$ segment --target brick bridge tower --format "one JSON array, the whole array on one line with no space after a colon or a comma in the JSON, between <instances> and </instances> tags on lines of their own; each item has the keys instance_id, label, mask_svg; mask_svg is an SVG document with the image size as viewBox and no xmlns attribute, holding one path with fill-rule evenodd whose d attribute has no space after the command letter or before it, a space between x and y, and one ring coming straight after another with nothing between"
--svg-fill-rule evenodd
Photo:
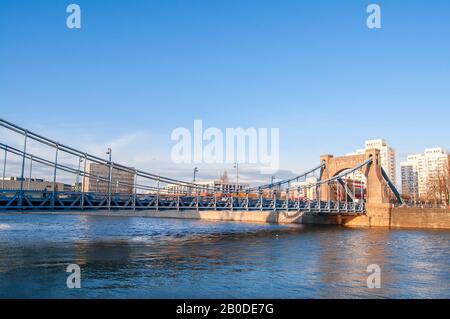
<instances>
[{"instance_id":1,"label":"brick bridge tower","mask_svg":"<svg viewBox=\"0 0 450 319\"><path fill-rule=\"evenodd\" d=\"M325 162L326 166L322 173L322 181L331 178L348 169L353 168L363 163L370 158L374 158L370 164L363 166L360 170L367 180L366 189L366 214L361 216L338 216L339 223L350 226L391 226L392 212L393 205L389 203L390 194L388 185L383 177L380 156L380 151L376 149L369 149L363 154L335 157L331 155L325 155L321 156L321 162ZM328 200L327 185L321 185L321 200Z\"/></svg>"},{"instance_id":2,"label":"brick bridge tower","mask_svg":"<svg viewBox=\"0 0 450 319\"><path fill-rule=\"evenodd\" d=\"M331 178L346 170L350 169L358 165L363 163L367 160L372 157L373 159L372 163L361 168L361 172L367 179L366 192L367 190L367 204L378 204L389 203L389 197L386 188L386 183L382 175L380 156L380 151L376 149L371 149L362 154L352 155L339 157L335 157L332 155L323 155L320 157L321 163L325 163L326 165L322 173L321 179L324 180ZM329 195L327 189L327 185L321 185L321 199L327 201Z\"/></svg>"}]
</instances>

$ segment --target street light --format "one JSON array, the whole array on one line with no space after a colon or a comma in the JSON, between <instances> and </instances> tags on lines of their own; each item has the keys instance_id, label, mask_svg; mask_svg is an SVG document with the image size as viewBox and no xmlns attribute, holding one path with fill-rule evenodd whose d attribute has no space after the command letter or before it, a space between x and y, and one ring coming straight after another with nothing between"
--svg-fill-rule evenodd
<instances>
[{"instance_id":1,"label":"street light","mask_svg":"<svg viewBox=\"0 0 450 319\"><path fill-rule=\"evenodd\" d=\"M2 183L2 190L4 190L5 186L6 171L7 155L8 146L6 146L4 152L4 159L3 166Z\"/></svg>"},{"instance_id":2,"label":"street light","mask_svg":"<svg viewBox=\"0 0 450 319\"><path fill-rule=\"evenodd\" d=\"M76 184L75 191L80 191L81 189L79 181L79 177L81 168L81 163L85 160L81 157L80 156L78 163L78 169L76 179Z\"/></svg>"},{"instance_id":3,"label":"street light","mask_svg":"<svg viewBox=\"0 0 450 319\"><path fill-rule=\"evenodd\" d=\"M33 156L30 156L30 160L29 175L28 186L28 190L31 190L31 184L32 174L33 160Z\"/></svg>"},{"instance_id":4,"label":"street light","mask_svg":"<svg viewBox=\"0 0 450 319\"><path fill-rule=\"evenodd\" d=\"M237 161L234 163L234 167L232 167L236 169L236 192L238 191L239 183L239 163Z\"/></svg>"},{"instance_id":5,"label":"street light","mask_svg":"<svg viewBox=\"0 0 450 319\"><path fill-rule=\"evenodd\" d=\"M111 193L112 175L112 149L110 148L108 148L108 150L106 154L109 155L109 163L108 161L109 167L109 175L108 182L109 180L108 187L108 209L112 208L111 207Z\"/></svg>"},{"instance_id":6,"label":"street light","mask_svg":"<svg viewBox=\"0 0 450 319\"><path fill-rule=\"evenodd\" d=\"M196 181L196 174L199 172L198 167L195 167L193 173L193 180L194 184Z\"/></svg>"},{"instance_id":7,"label":"street light","mask_svg":"<svg viewBox=\"0 0 450 319\"><path fill-rule=\"evenodd\" d=\"M199 172L198 167L195 167L193 173L193 182L195 185L196 181L196 174ZM187 191L189 191L190 195L192 192L192 188L194 187L190 186Z\"/></svg>"}]
</instances>

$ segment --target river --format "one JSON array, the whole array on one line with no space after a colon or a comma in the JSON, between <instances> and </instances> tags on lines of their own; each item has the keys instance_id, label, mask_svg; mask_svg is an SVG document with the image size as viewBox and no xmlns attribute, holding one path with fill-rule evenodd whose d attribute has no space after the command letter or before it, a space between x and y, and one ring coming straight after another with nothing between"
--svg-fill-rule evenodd
<instances>
[{"instance_id":1,"label":"river","mask_svg":"<svg viewBox=\"0 0 450 319\"><path fill-rule=\"evenodd\" d=\"M0 298L450 298L450 231L410 230L391 230L383 228L348 228L336 226L281 225L128 217L107 217L74 215L0 214ZM70 274L65 271L69 264L78 264L81 270L81 289L69 289L65 282ZM367 267L373 264L379 265L381 270L381 289L367 288Z\"/></svg>"}]
</instances>

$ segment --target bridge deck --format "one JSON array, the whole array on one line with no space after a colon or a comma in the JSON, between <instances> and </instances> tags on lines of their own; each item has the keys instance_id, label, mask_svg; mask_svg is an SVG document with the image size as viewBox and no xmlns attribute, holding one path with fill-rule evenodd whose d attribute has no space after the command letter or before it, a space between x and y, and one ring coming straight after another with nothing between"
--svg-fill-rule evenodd
<instances>
[{"instance_id":1,"label":"bridge deck","mask_svg":"<svg viewBox=\"0 0 450 319\"><path fill-rule=\"evenodd\" d=\"M301 199L293 200L266 198L253 199L249 198L202 196L182 196L170 195L112 194L110 204L108 206L108 194L73 192L60 192L22 191L0 191L0 211L31 210L41 211L58 210L98 210L102 209L119 210L196 210L200 211L213 210L269 211L298 211L322 214L335 214L358 215L365 213L364 202L348 202L322 201Z\"/></svg>"}]
</instances>

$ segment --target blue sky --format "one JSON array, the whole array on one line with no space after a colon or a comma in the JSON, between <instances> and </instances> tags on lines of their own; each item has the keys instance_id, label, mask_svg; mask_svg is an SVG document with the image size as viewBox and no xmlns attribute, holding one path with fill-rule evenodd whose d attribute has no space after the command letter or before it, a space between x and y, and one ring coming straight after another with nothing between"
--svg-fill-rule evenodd
<instances>
[{"instance_id":1,"label":"blue sky","mask_svg":"<svg viewBox=\"0 0 450 319\"><path fill-rule=\"evenodd\" d=\"M425 147L440 146L449 149L450 88L450 1L376 1L382 8L382 30L369 30L366 26L366 7L372 1L288 1L244 0L150 1L3 1L0 5L0 107L1 117L74 146L94 151L111 144L116 146L118 159L155 171L167 172L173 167L165 160L172 145L169 134L177 127L192 128L194 119L201 119L206 127L253 127L280 128L281 165L283 169L299 172L318 163L319 156L324 153L343 154L362 147L365 139L383 137L397 150L399 161L409 153L421 152ZM81 6L82 27L79 31L66 28L66 5L76 3ZM204 173L212 168L205 166Z\"/></svg>"}]
</instances>

